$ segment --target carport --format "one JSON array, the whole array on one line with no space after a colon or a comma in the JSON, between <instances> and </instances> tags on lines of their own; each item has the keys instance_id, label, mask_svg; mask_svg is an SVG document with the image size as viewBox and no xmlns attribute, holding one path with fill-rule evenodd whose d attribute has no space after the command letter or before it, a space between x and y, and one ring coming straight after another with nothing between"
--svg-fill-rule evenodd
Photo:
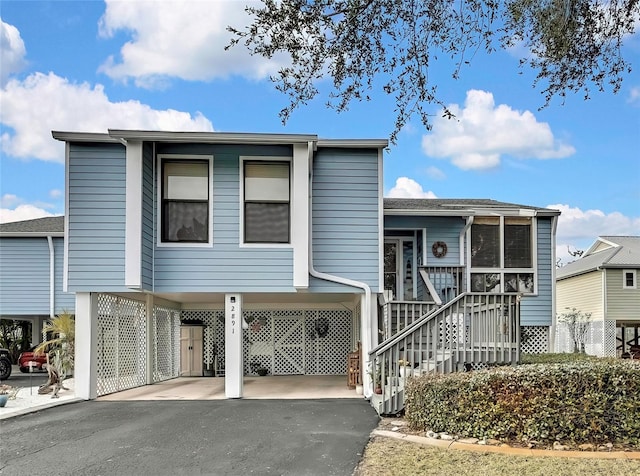
<instances>
[{"instance_id":1,"label":"carport","mask_svg":"<svg viewBox=\"0 0 640 476\"><path fill-rule=\"evenodd\" d=\"M362 394L357 394L355 390L347 388L347 381L345 376L308 376L296 375L294 376L285 376L245 377L243 399L346 399L363 398ZM180 377L173 379L109 394L98 398L97 401L143 401L166 400L219 400L226 399L223 377Z\"/></svg>"}]
</instances>

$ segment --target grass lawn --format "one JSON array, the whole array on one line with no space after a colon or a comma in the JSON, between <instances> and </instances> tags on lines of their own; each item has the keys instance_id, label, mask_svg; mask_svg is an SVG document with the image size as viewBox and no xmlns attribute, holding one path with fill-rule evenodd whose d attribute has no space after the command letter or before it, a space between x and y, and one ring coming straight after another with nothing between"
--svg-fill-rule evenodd
<instances>
[{"instance_id":1,"label":"grass lawn","mask_svg":"<svg viewBox=\"0 0 640 476\"><path fill-rule=\"evenodd\" d=\"M353 476L400 476L423 475L462 476L469 475L478 476L511 475L530 476L561 476L586 475L627 476L640 473L640 460L619 459L615 460L582 458L517 456L461 450L445 450L391 438L375 437L366 447L361 464Z\"/></svg>"}]
</instances>

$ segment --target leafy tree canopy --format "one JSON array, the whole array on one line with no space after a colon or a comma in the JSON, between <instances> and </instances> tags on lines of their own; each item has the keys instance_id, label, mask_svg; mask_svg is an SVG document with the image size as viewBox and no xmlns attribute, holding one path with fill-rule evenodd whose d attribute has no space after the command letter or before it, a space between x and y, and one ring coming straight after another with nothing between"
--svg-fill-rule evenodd
<instances>
[{"instance_id":1,"label":"leafy tree canopy","mask_svg":"<svg viewBox=\"0 0 640 476\"><path fill-rule=\"evenodd\" d=\"M293 110L319 95L318 83L328 75L333 79L333 89L327 105L343 112L352 100L369 100L376 80L381 79L383 92L394 95L397 115L391 141L414 114L418 114L426 128L430 127L428 105L442 106L446 115L451 116L429 74L440 54L453 60L452 78L457 80L463 67L481 50L488 52L520 45L529 53L520 62L520 66L530 66L537 74L533 85L542 87L545 107L556 96L563 97L569 92L583 92L587 99L593 89L603 91L608 84L615 93L619 90L623 76L632 70L621 54L623 39L634 31L634 22L640 21L640 0L301 0L262 0L263 6L246 8L254 22L243 28L228 27L233 36L228 48L242 43L252 54L270 58L279 53L287 53L291 61L271 78L278 90L289 96L289 105L279 113L285 123Z\"/></svg>"}]
</instances>

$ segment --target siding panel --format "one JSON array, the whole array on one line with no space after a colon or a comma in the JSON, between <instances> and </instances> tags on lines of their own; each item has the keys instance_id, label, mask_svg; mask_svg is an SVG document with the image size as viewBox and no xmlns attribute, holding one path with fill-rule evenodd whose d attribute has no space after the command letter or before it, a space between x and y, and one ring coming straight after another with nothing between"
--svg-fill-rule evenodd
<instances>
[{"instance_id":1,"label":"siding panel","mask_svg":"<svg viewBox=\"0 0 640 476\"><path fill-rule=\"evenodd\" d=\"M623 269L605 269L606 281L607 311L607 319L625 320L628 321L633 320L640 321L640 287L636 286L636 289L623 289ZM640 279L640 270L636 270L636 280Z\"/></svg>"},{"instance_id":2,"label":"siding panel","mask_svg":"<svg viewBox=\"0 0 640 476\"><path fill-rule=\"evenodd\" d=\"M379 232L378 197L378 156L376 150L352 150L320 149L314 159L312 192L313 198L312 218L313 254L314 266L318 271L368 283L374 293L379 287L379 250L378 246ZM310 290L318 292L362 292L351 287L316 279L310 279Z\"/></svg>"},{"instance_id":3,"label":"siding panel","mask_svg":"<svg viewBox=\"0 0 640 476\"><path fill-rule=\"evenodd\" d=\"M69 241L68 272L69 291L124 291L125 221L125 146L118 144L88 144L70 143L69 148L69 165L68 169L69 193L69 228L67 232ZM107 181L103 172L108 170Z\"/></svg>"}]
</instances>

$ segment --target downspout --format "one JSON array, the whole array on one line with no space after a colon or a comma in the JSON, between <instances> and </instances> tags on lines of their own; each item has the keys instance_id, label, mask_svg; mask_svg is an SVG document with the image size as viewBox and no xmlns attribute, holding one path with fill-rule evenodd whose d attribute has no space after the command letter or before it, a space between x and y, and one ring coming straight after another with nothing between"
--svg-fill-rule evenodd
<instances>
[{"instance_id":1,"label":"downspout","mask_svg":"<svg viewBox=\"0 0 640 476\"><path fill-rule=\"evenodd\" d=\"M50 264L49 268L50 282L49 291L50 295L49 314L50 319L53 319L55 314L55 254L52 237L47 235L47 239L49 250Z\"/></svg>"},{"instance_id":2,"label":"downspout","mask_svg":"<svg viewBox=\"0 0 640 476\"><path fill-rule=\"evenodd\" d=\"M368 356L371 349L371 290L368 284L347 278L318 271L314 268L313 257L313 239L312 218L313 210L312 206L313 188L313 151L310 147L309 152L309 217L308 221L309 225L309 238L308 242L309 250L309 274L313 277L323 280L354 287L364 290L365 296L365 302L362 311L363 315L367 317L361 321L369 323L367 327L361 326L362 354L363 361L361 368L363 371L363 383L364 397L368 399L372 396L371 380L367 371L369 364Z\"/></svg>"},{"instance_id":3,"label":"downspout","mask_svg":"<svg viewBox=\"0 0 640 476\"><path fill-rule=\"evenodd\" d=\"M460 250L459 265L464 267L464 275L463 282L468 283L463 290L463 283L459 283L459 288L457 291L458 295L469 290L471 262L469 258L468 263L465 263L467 256L471 256L468 252L468 248L465 244L465 236L472 225L474 221L474 217L475 216L471 215L467 217L466 223L459 235L459 248Z\"/></svg>"}]
</instances>

